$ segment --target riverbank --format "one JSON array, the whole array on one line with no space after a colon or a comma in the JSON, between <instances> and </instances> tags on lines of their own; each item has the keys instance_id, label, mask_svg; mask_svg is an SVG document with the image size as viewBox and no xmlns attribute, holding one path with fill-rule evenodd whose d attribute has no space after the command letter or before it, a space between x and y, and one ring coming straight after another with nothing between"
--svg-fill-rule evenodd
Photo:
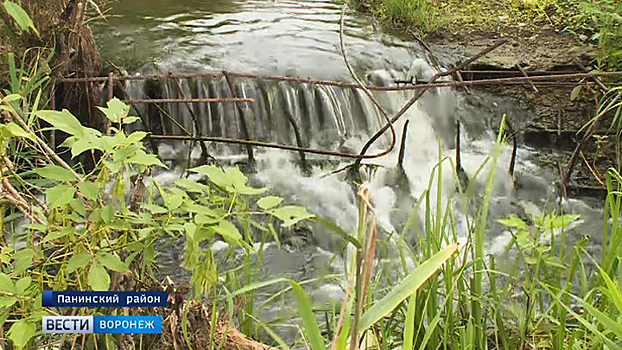
<instances>
[{"instance_id":1,"label":"riverbank","mask_svg":"<svg viewBox=\"0 0 622 350\"><path fill-rule=\"evenodd\" d=\"M454 1L402 0L353 0L352 4L356 9L370 14L380 21L386 30L399 32L422 43L429 51L429 57L445 67L454 65L503 39L508 42L466 69L474 73L463 73L465 80L503 77L506 72L541 72L545 74L558 74L563 72L600 71L617 71L622 67L622 32L619 15L622 5L608 0L593 2L570 0ZM475 86L470 90L513 98L527 105L533 116L520 132L523 144L541 150L538 164L548 167L562 179L567 171L577 144L583 135L578 134L593 118L608 89L614 87L620 80L602 80L603 84L591 78L564 84L506 85ZM617 164L615 138L610 135L616 127L614 113L609 113L600 124L592 139L582 145L581 160L572 165L570 189L575 195L604 195L604 175L608 168Z\"/></svg>"},{"instance_id":2,"label":"riverbank","mask_svg":"<svg viewBox=\"0 0 622 350\"><path fill-rule=\"evenodd\" d=\"M500 37L511 38L528 46L536 44L540 47L548 48L552 43L554 49L560 44L581 47L593 53L595 61L599 69L615 69L621 67L622 31L619 13L622 11L622 4L613 0L603 0L592 2L581 0L522 0L500 1L471 0L467 1L447 0L440 1L420 0L352 0L352 4L357 10L373 14L386 28L419 37L431 43L439 43L449 41L466 42L484 37Z\"/></svg>"}]
</instances>

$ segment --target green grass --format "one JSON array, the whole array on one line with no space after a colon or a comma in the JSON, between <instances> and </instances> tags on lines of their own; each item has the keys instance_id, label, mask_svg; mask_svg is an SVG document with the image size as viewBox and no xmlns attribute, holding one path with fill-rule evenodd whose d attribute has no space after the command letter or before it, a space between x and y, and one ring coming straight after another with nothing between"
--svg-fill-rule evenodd
<instances>
[{"instance_id":1,"label":"green grass","mask_svg":"<svg viewBox=\"0 0 622 350\"><path fill-rule=\"evenodd\" d=\"M496 0L370 0L351 0L357 8L362 9L373 14L383 22L388 29L425 35L438 31L459 32L465 34L475 29L512 35L521 30L537 32L546 25L560 32L568 32L576 34L577 42L595 47L597 52L596 63L600 69L622 70L622 2L615 0L511 0L506 1Z\"/></svg>"},{"instance_id":2,"label":"green grass","mask_svg":"<svg viewBox=\"0 0 622 350\"><path fill-rule=\"evenodd\" d=\"M358 247L350 257L349 272L343 284L344 290L349 290L340 311L334 310L330 320L323 324L316 321L326 316L293 284L306 346L312 349L354 349L359 348L390 349L521 349L542 348L565 349L619 349L622 344L620 329L622 298L620 272L622 249L619 215L622 204L622 178L614 169L609 172L608 181L610 192L606 207L605 222L611 218L614 224L602 232L603 254L599 261L586 252L587 240L581 240L574 246L567 246L565 228L579 216L560 213L533 214L527 221L514 215L499 221L511 230L514 238L508 247L517 253L516 263L500 270L494 257L487 255L485 248L489 208L495 176L494 171L479 174L484 180L485 186L479 199L456 193L442 193L442 167L453 166L450 159L440 159L430 178L430 188L421 195L404 229L372 244L376 238L373 213L363 195L360 202L359 229L351 234ZM452 203L464 202L465 211L472 214L468 224L468 236L458 250L453 243L458 241ZM399 253L402 264L376 268L372 275L365 272L375 258L369 249L376 244L381 248L379 252L391 250ZM493 170L503 141L501 130L497 146L487 161ZM406 244L404 237L416 237L417 245ZM407 260L412 260L418 268L409 270ZM250 289L259 290L263 284L257 284ZM598 273L585 273L594 267ZM275 344L282 344L282 340L276 337ZM464 193L475 193L471 187ZM562 230L558 235L552 234L554 230Z\"/></svg>"}]
</instances>

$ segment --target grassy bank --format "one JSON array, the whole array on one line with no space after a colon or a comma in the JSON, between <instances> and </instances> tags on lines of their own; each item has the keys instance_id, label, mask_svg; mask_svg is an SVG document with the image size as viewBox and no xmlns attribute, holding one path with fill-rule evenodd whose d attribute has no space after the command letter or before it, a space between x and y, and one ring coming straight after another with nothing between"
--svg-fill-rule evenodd
<instances>
[{"instance_id":1,"label":"grassy bank","mask_svg":"<svg viewBox=\"0 0 622 350\"><path fill-rule=\"evenodd\" d=\"M536 32L544 28L562 32L574 33L578 43L595 46L598 50L597 64L603 69L622 69L622 4L615 0L588 1L584 0L521 0L499 1L471 0L467 1L447 0L351 0L358 9L374 14L389 28L425 35L439 31L467 33L474 30L480 30L498 33L502 35L512 35L519 31L527 31Z\"/></svg>"}]
</instances>

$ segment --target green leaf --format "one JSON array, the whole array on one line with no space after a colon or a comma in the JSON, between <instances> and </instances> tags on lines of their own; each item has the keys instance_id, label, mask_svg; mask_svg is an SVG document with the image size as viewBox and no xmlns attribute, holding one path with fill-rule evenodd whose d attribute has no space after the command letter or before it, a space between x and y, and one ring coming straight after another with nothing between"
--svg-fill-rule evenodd
<instances>
[{"instance_id":1,"label":"green leaf","mask_svg":"<svg viewBox=\"0 0 622 350\"><path fill-rule=\"evenodd\" d=\"M144 261L146 264L150 264L154 262L156 258L157 254L154 247L153 243L151 243L147 245L146 244L143 253L143 257Z\"/></svg>"},{"instance_id":2,"label":"green leaf","mask_svg":"<svg viewBox=\"0 0 622 350\"><path fill-rule=\"evenodd\" d=\"M554 216L547 224L549 224L546 228L550 229L567 227L568 226L572 223L576 221L580 218L580 215L565 214L565 215Z\"/></svg>"},{"instance_id":3,"label":"green leaf","mask_svg":"<svg viewBox=\"0 0 622 350\"><path fill-rule=\"evenodd\" d=\"M12 122L9 123L3 126L9 133L11 137L19 137L26 138L32 141L36 140L33 134L28 132L27 132L18 125Z\"/></svg>"},{"instance_id":4,"label":"green leaf","mask_svg":"<svg viewBox=\"0 0 622 350\"><path fill-rule=\"evenodd\" d=\"M3 103L7 103L12 102L23 99L23 98L21 95L17 94L9 94L2 99Z\"/></svg>"},{"instance_id":5,"label":"green leaf","mask_svg":"<svg viewBox=\"0 0 622 350\"><path fill-rule=\"evenodd\" d=\"M231 187L232 186L236 189L240 189L246 187L247 178L246 177L239 169L238 167L230 167L225 170L225 174L230 182Z\"/></svg>"},{"instance_id":6,"label":"green leaf","mask_svg":"<svg viewBox=\"0 0 622 350\"><path fill-rule=\"evenodd\" d=\"M71 200L69 204L72 209L82 217L86 217L87 215L86 208L83 201L80 199L75 198Z\"/></svg>"},{"instance_id":7,"label":"green leaf","mask_svg":"<svg viewBox=\"0 0 622 350\"><path fill-rule=\"evenodd\" d=\"M167 168L159 159L157 155L151 154L147 154L143 151L139 149L133 156L129 157L127 161L130 163L148 166L153 166L153 165L162 167Z\"/></svg>"},{"instance_id":8,"label":"green leaf","mask_svg":"<svg viewBox=\"0 0 622 350\"><path fill-rule=\"evenodd\" d=\"M119 148L114 152L113 157L113 162L125 162L131 157L135 155L138 151L142 149L142 146L139 144L133 144L120 148ZM119 142L116 140L112 140L110 144L118 145Z\"/></svg>"},{"instance_id":9,"label":"green leaf","mask_svg":"<svg viewBox=\"0 0 622 350\"><path fill-rule=\"evenodd\" d=\"M306 219L314 218L314 215L307 212L306 208L299 206L285 206L270 211L270 213L278 218L283 221L282 226L286 227L290 227L299 222Z\"/></svg>"},{"instance_id":10,"label":"green leaf","mask_svg":"<svg viewBox=\"0 0 622 350\"><path fill-rule=\"evenodd\" d=\"M99 191L99 187L94 183L90 181L86 181L78 183L78 188L80 192L83 196L89 200L94 201L96 201L98 196Z\"/></svg>"},{"instance_id":11,"label":"green leaf","mask_svg":"<svg viewBox=\"0 0 622 350\"><path fill-rule=\"evenodd\" d=\"M597 336L611 349L619 349L619 347L610 339L604 334L600 332L599 327L594 323L586 319L581 315L577 314L573 309L561 301L559 297L546 285L542 283L542 285L550 294L556 300L558 304L565 308L568 313L569 313L576 319L585 327L590 330L593 334ZM588 303L581 299L569 293L569 295L582 303L584 307L588 305L587 311L593 315L591 316L599 317L594 313L593 313L595 309ZM618 334L617 337L622 337L622 334ZM605 322L609 324L610 319ZM606 315L603 316L607 317ZM599 312L602 315L603 314Z\"/></svg>"},{"instance_id":12,"label":"green leaf","mask_svg":"<svg viewBox=\"0 0 622 350\"><path fill-rule=\"evenodd\" d=\"M51 231L46 235L42 241L43 242L52 241L63 237L67 235L75 232L75 228L73 227L66 227L59 230Z\"/></svg>"},{"instance_id":13,"label":"green leaf","mask_svg":"<svg viewBox=\"0 0 622 350\"><path fill-rule=\"evenodd\" d=\"M2 296L4 297L0 297L0 308L8 308L15 304L18 300L18 298L11 296ZM0 321L1 323L1 319Z\"/></svg>"},{"instance_id":14,"label":"green leaf","mask_svg":"<svg viewBox=\"0 0 622 350\"><path fill-rule=\"evenodd\" d=\"M115 209L112 203L111 203L102 207L100 215L101 215L102 220L106 223L110 223L114 217L115 213Z\"/></svg>"},{"instance_id":15,"label":"green leaf","mask_svg":"<svg viewBox=\"0 0 622 350\"><path fill-rule=\"evenodd\" d=\"M104 252L97 253L97 260L103 264L107 268L114 271L121 272L128 272L129 268L116 256L112 254Z\"/></svg>"},{"instance_id":16,"label":"green leaf","mask_svg":"<svg viewBox=\"0 0 622 350\"><path fill-rule=\"evenodd\" d=\"M90 150L100 150L105 151L101 144L101 140L95 137L86 135L88 136L77 138L75 140L71 145L71 149L72 159L78 156L84 152Z\"/></svg>"},{"instance_id":17,"label":"green leaf","mask_svg":"<svg viewBox=\"0 0 622 350\"><path fill-rule=\"evenodd\" d=\"M124 263L126 264L124 265L130 266L131 264L139 253L140 252L134 251L136 252L131 253L126 259Z\"/></svg>"},{"instance_id":18,"label":"green leaf","mask_svg":"<svg viewBox=\"0 0 622 350\"><path fill-rule=\"evenodd\" d=\"M149 134L143 131L137 131L132 133L125 139L124 143L129 145L130 144L138 143L139 142L145 138L145 137Z\"/></svg>"},{"instance_id":19,"label":"green leaf","mask_svg":"<svg viewBox=\"0 0 622 350\"><path fill-rule=\"evenodd\" d=\"M26 346L30 339L34 337L36 330L36 325L32 322L27 319L23 318L13 324L9 330L7 335L9 339L13 341L13 345L18 348L23 348Z\"/></svg>"},{"instance_id":20,"label":"green leaf","mask_svg":"<svg viewBox=\"0 0 622 350\"><path fill-rule=\"evenodd\" d=\"M40 232L44 232L47 230L47 226L42 224L32 223L31 224L25 225L24 228L29 229L31 229Z\"/></svg>"},{"instance_id":21,"label":"green leaf","mask_svg":"<svg viewBox=\"0 0 622 350\"><path fill-rule=\"evenodd\" d=\"M123 119L123 124L131 124L136 122L140 120L140 118L132 116L131 116Z\"/></svg>"},{"instance_id":22,"label":"green leaf","mask_svg":"<svg viewBox=\"0 0 622 350\"><path fill-rule=\"evenodd\" d=\"M264 210L268 210L273 208L279 205L283 200L283 198L274 196L267 196L262 198L257 201L257 205L262 209Z\"/></svg>"},{"instance_id":23,"label":"green leaf","mask_svg":"<svg viewBox=\"0 0 622 350\"><path fill-rule=\"evenodd\" d=\"M75 255L68 261L67 268L67 272L70 273L76 271L77 269L85 267L91 259L92 257L93 256L89 253L82 253L80 254Z\"/></svg>"},{"instance_id":24,"label":"green leaf","mask_svg":"<svg viewBox=\"0 0 622 350\"><path fill-rule=\"evenodd\" d=\"M32 20L26 11L19 5L13 2L9 1L5 1L4 6L7 12L15 21L18 25L22 31L28 31L31 29L39 36L37 29L36 29Z\"/></svg>"},{"instance_id":25,"label":"green leaf","mask_svg":"<svg viewBox=\"0 0 622 350\"><path fill-rule=\"evenodd\" d=\"M308 339L312 350L326 350L326 346L316 318L307 295L299 284L292 280L290 282L298 308L300 314L304 332Z\"/></svg>"},{"instance_id":26,"label":"green leaf","mask_svg":"<svg viewBox=\"0 0 622 350\"><path fill-rule=\"evenodd\" d=\"M66 181L70 182L76 180L76 178L73 173L73 172L60 166L54 165L48 165L40 169L39 167L33 171L40 176L47 179L59 181Z\"/></svg>"},{"instance_id":27,"label":"green leaf","mask_svg":"<svg viewBox=\"0 0 622 350\"><path fill-rule=\"evenodd\" d=\"M88 135L101 136L101 132L93 129L82 126L79 120L68 111L64 109L62 112L50 110L42 110L36 112L36 115L50 124L55 128L74 136L85 137Z\"/></svg>"},{"instance_id":28,"label":"green leaf","mask_svg":"<svg viewBox=\"0 0 622 350\"><path fill-rule=\"evenodd\" d=\"M526 230L528 229L528 226L524 221L514 214L511 214L508 219L500 219L496 221L498 222L508 227L509 227Z\"/></svg>"},{"instance_id":29,"label":"green leaf","mask_svg":"<svg viewBox=\"0 0 622 350\"><path fill-rule=\"evenodd\" d=\"M452 244L430 258L417 267L414 271L410 272L407 276L384 297L373 305L361 318L358 325L358 332L362 333L398 306L401 302L414 293L433 275L438 271L441 267L458 249L458 244Z\"/></svg>"},{"instance_id":30,"label":"green leaf","mask_svg":"<svg viewBox=\"0 0 622 350\"><path fill-rule=\"evenodd\" d=\"M225 174L220 168L210 165L206 165L195 168L192 168L187 171L195 172L206 175L210 180L213 184L219 187L224 190L226 187L231 185L231 183Z\"/></svg>"},{"instance_id":31,"label":"green leaf","mask_svg":"<svg viewBox=\"0 0 622 350\"><path fill-rule=\"evenodd\" d=\"M205 193L209 192L209 187L205 185L189 179L182 178L175 181L176 185L185 189L189 192L200 193Z\"/></svg>"},{"instance_id":32,"label":"green leaf","mask_svg":"<svg viewBox=\"0 0 622 350\"><path fill-rule=\"evenodd\" d=\"M242 240L242 237L235 225L230 222L226 220L221 220L217 225L209 227L217 233L224 237L224 238L239 244Z\"/></svg>"},{"instance_id":33,"label":"green leaf","mask_svg":"<svg viewBox=\"0 0 622 350\"><path fill-rule=\"evenodd\" d=\"M619 312L622 312L622 290L618 287L604 270L600 267L598 267L600 271L601 277L605 283L607 287L605 290L603 287L603 293L609 297L616 307Z\"/></svg>"},{"instance_id":34,"label":"green leaf","mask_svg":"<svg viewBox=\"0 0 622 350\"><path fill-rule=\"evenodd\" d=\"M130 106L125 104L117 98L113 98L113 99L107 102L108 108L98 107L110 121L114 123L118 123L122 121L122 119L126 117L129 112Z\"/></svg>"},{"instance_id":35,"label":"green leaf","mask_svg":"<svg viewBox=\"0 0 622 350\"><path fill-rule=\"evenodd\" d=\"M570 99L571 101L575 101L579 96L582 91L582 85L577 85L577 86L573 88L570 95Z\"/></svg>"},{"instance_id":36,"label":"green leaf","mask_svg":"<svg viewBox=\"0 0 622 350\"><path fill-rule=\"evenodd\" d=\"M167 206L170 210L174 210L180 207L182 204L185 197L185 193L181 194L183 193L174 192L174 189L170 191L174 193L170 193L169 200Z\"/></svg>"},{"instance_id":37,"label":"green leaf","mask_svg":"<svg viewBox=\"0 0 622 350\"><path fill-rule=\"evenodd\" d=\"M227 297L232 297L250 292L258 289L278 283L287 282L291 280L284 278L277 278L269 280L253 282L244 286L245 287L237 288L230 293Z\"/></svg>"},{"instance_id":38,"label":"green leaf","mask_svg":"<svg viewBox=\"0 0 622 350\"><path fill-rule=\"evenodd\" d=\"M240 194L247 195L258 195L264 193L269 189L265 188L256 188L244 185L244 186L234 188L232 192L236 192Z\"/></svg>"},{"instance_id":39,"label":"green leaf","mask_svg":"<svg viewBox=\"0 0 622 350\"><path fill-rule=\"evenodd\" d=\"M22 278L15 283L16 294L20 295L24 295L24 294L26 290L30 285L32 281L32 278L28 276Z\"/></svg>"},{"instance_id":40,"label":"green leaf","mask_svg":"<svg viewBox=\"0 0 622 350\"><path fill-rule=\"evenodd\" d=\"M31 248L26 248L16 252L13 256L14 260L15 260L14 271L15 274L18 275L22 273L28 269L32 264L33 259L34 255L34 250Z\"/></svg>"},{"instance_id":41,"label":"green leaf","mask_svg":"<svg viewBox=\"0 0 622 350\"><path fill-rule=\"evenodd\" d=\"M110 284L110 276L106 270L99 262L95 261L91 266L89 272L89 284L94 291L108 291Z\"/></svg>"},{"instance_id":42,"label":"green leaf","mask_svg":"<svg viewBox=\"0 0 622 350\"><path fill-rule=\"evenodd\" d=\"M168 212L169 211L165 208L157 205L148 204L144 204L143 207L153 214L163 214Z\"/></svg>"},{"instance_id":43,"label":"green leaf","mask_svg":"<svg viewBox=\"0 0 622 350\"><path fill-rule=\"evenodd\" d=\"M16 292L15 286L11 278L7 275L3 273L0 273L0 291L2 292L6 292L10 293L15 294Z\"/></svg>"},{"instance_id":44,"label":"green leaf","mask_svg":"<svg viewBox=\"0 0 622 350\"><path fill-rule=\"evenodd\" d=\"M50 209L67 205L74 197L75 192L75 188L73 186L62 184L61 185L45 190L46 197L46 201Z\"/></svg>"}]
</instances>

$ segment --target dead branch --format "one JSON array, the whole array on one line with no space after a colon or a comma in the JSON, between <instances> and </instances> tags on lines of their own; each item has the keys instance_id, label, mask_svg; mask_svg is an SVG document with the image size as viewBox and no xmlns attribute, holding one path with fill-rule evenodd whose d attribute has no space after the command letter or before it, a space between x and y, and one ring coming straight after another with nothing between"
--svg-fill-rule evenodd
<instances>
[{"instance_id":1,"label":"dead branch","mask_svg":"<svg viewBox=\"0 0 622 350\"><path fill-rule=\"evenodd\" d=\"M579 155L583 147L594 133L602 117L610 111L614 107L617 102L622 96L622 92L617 94L615 98L595 117L588 129L579 143L575 148L570 160L564 177L560 186L560 200L567 197L567 193L566 188L570 181L571 176Z\"/></svg>"},{"instance_id":2,"label":"dead branch","mask_svg":"<svg viewBox=\"0 0 622 350\"><path fill-rule=\"evenodd\" d=\"M441 77L451 75L468 65L507 42L507 40L503 40L490 47L480 52L471 58L463 62L457 66L445 72L439 72L434 75L427 84L420 85L421 88L416 95L407 102L387 124L380 129L377 133L372 136L364 146L360 153L362 157L375 141L390 127L392 128L392 124L396 122L428 89L432 88L434 82ZM353 169L358 169L362 158L358 158L355 162ZM456 82L451 82L455 84Z\"/></svg>"},{"instance_id":3,"label":"dead branch","mask_svg":"<svg viewBox=\"0 0 622 350\"><path fill-rule=\"evenodd\" d=\"M13 121L15 121L26 131L32 134L35 139L36 143L46 152L43 153L54 159L59 165L68 170L74 175L79 182L81 182L85 180L78 174L61 158L49 147L47 143L37 136L31 129L22 119L13 108L10 108L9 111ZM0 91L0 99L3 99L5 97Z\"/></svg>"}]
</instances>

